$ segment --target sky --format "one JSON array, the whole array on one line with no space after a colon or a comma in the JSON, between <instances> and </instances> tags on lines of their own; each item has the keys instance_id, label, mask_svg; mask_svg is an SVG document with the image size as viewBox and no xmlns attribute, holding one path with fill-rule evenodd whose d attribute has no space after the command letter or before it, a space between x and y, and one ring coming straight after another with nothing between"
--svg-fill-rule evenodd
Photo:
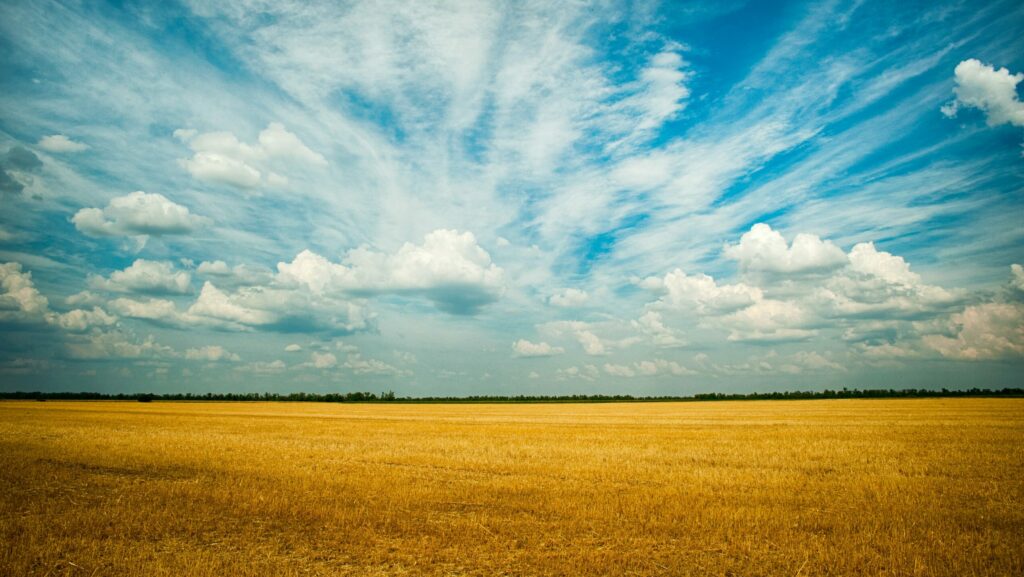
<instances>
[{"instance_id":1,"label":"sky","mask_svg":"<svg viewBox=\"0 0 1024 577\"><path fill-rule=\"evenodd\" d=\"M400 396L606 394L660 395L832 388L1024 386L1024 6L1018 2L456 2L59 2L12 0L0 4L0 389L120 392L330 392L391 390Z\"/></svg>"}]
</instances>

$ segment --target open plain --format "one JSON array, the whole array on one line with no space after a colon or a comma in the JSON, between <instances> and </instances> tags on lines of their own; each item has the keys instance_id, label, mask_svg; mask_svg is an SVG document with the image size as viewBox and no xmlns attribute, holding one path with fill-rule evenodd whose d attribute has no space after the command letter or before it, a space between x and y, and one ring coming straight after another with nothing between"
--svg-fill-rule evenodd
<instances>
[{"instance_id":1,"label":"open plain","mask_svg":"<svg viewBox=\"0 0 1024 577\"><path fill-rule=\"evenodd\" d=\"M399 404L47 402L0 402L0 574L13 576L190 575L672 575L1024 575L1024 399L873 400L598 404Z\"/></svg>"}]
</instances>

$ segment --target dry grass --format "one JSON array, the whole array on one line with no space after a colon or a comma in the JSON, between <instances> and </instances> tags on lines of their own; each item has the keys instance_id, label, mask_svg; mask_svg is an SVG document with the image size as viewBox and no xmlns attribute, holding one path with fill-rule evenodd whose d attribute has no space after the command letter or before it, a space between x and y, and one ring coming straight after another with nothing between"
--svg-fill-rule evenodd
<instances>
[{"instance_id":1,"label":"dry grass","mask_svg":"<svg viewBox=\"0 0 1024 577\"><path fill-rule=\"evenodd\" d=\"M1024 400L905 400L543 405L358 405L231 403L3 402L0 410L0 575L673 575L1024 575Z\"/></svg>"}]
</instances>

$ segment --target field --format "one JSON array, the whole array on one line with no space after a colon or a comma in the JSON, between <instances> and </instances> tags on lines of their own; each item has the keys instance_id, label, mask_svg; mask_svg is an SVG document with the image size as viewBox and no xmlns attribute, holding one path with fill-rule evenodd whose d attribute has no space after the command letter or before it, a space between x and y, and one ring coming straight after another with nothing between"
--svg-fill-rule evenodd
<instances>
[{"instance_id":1,"label":"field","mask_svg":"<svg viewBox=\"0 0 1024 577\"><path fill-rule=\"evenodd\" d=\"M0 411L0 575L274 576L279 575L735 575L1023 575L1024 565L1024 399L919 399L631 404L455 405L260 403L1 402Z\"/></svg>"}]
</instances>

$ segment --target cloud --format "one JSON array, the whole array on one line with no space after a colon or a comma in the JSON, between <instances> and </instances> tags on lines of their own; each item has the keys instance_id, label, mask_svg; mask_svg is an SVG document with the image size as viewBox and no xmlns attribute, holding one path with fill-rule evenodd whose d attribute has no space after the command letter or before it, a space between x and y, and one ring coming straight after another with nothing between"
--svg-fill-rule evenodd
<instances>
[{"instance_id":1,"label":"cloud","mask_svg":"<svg viewBox=\"0 0 1024 577\"><path fill-rule=\"evenodd\" d=\"M114 271L107 279L94 274L89 279L89 286L94 289L115 292L125 292L160 295L169 294L186 294L192 291L191 276L188 272L175 270L172 263L165 261L151 261L143 259L137 259L127 268L122 271Z\"/></svg>"},{"instance_id":2,"label":"cloud","mask_svg":"<svg viewBox=\"0 0 1024 577\"><path fill-rule=\"evenodd\" d=\"M115 316L109 314L99 307L94 307L90 310L80 309L75 309L61 314L57 314L52 317L51 322L62 329L69 332L84 332L96 327L106 327L113 326L119 319Z\"/></svg>"},{"instance_id":3,"label":"cloud","mask_svg":"<svg viewBox=\"0 0 1024 577\"><path fill-rule=\"evenodd\" d=\"M623 101L627 108L632 108L642 114L636 129L643 130L655 128L674 117L686 107L686 100L691 93L685 82L692 76L686 69L686 63L677 51L665 50L652 57L648 66L641 70L640 77L641 89Z\"/></svg>"},{"instance_id":4,"label":"cloud","mask_svg":"<svg viewBox=\"0 0 1024 577\"><path fill-rule=\"evenodd\" d=\"M603 365L605 372L611 375L626 378L630 378L638 376L650 377L660 375L666 375L679 376L696 374L696 372L685 367L674 361L670 361L662 359L636 361L631 365L624 365L607 363Z\"/></svg>"},{"instance_id":5,"label":"cloud","mask_svg":"<svg viewBox=\"0 0 1024 577\"><path fill-rule=\"evenodd\" d=\"M564 369L558 369L556 372L556 378L559 380L576 379L576 378L588 381L593 381L600 376L600 370L594 365L590 364L586 364L581 367L577 366L571 366Z\"/></svg>"},{"instance_id":6,"label":"cloud","mask_svg":"<svg viewBox=\"0 0 1024 577\"><path fill-rule=\"evenodd\" d=\"M78 211L71 219L78 230L87 235L97 237L122 236L152 236L188 234L209 223L209 219L191 214L188 208L173 202L160 194L137 191L124 196L113 198L105 209L93 208L85 208Z\"/></svg>"},{"instance_id":7,"label":"cloud","mask_svg":"<svg viewBox=\"0 0 1024 577\"><path fill-rule=\"evenodd\" d=\"M727 340L734 341L765 342L779 342L805 340L815 335L816 331L805 328L811 323L811 316L808 311L795 302L766 299L757 302L748 307L720 318L715 322L731 330Z\"/></svg>"},{"instance_id":8,"label":"cloud","mask_svg":"<svg viewBox=\"0 0 1024 577\"><path fill-rule=\"evenodd\" d=\"M341 264L332 263L322 256L307 250L300 253L292 262L278 264L278 282L306 286L314 295L336 290L362 296L378 294L396 294L419 295L433 301L438 308L451 314L472 315L499 297L503 291L503 271L492 262L488 253L478 245L472 233L440 229L426 235L422 245L406 243L394 254L377 252L365 247L350 250Z\"/></svg>"},{"instance_id":9,"label":"cloud","mask_svg":"<svg viewBox=\"0 0 1024 577\"><path fill-rule=\"evenodd\" d=\"M60 153L72 153L79 152L89 149L88 145L73 140L62 134L56 134L43 137L38 143L39 147L49 152Z\"/></svg>"},{"instance_id":10,"label":"cloud","mask_svg":"<svg viewBox=\"0 0 1024 577\"><path fill-rule=\"evenodd\" d=\"M241 288L233 292L225 292L208 281L202 287L199 297L187 310L188 319L192 322L218 322L225 328L244 330L255 328L279 332L313 332L348 333L369 329L371 319L357 302L336 298L332 295L314 294L302 287L259 286Z\"/></svg>"},{"instance_id":11,"label":"cloud","mask_svg":"<svg viewBox=\"0 0 1024 577\"><path fill-rule=\"evenodd\" d=\"M22 270L21 264L16 262L0 263L0 288L4 289L0 297L0 320L5 322L42 320L48 311L48 299L36 289L32 280L31 272Z\"/></svg>"},{"instance_id":12,"label":"cloud","mask_svg":"<svg viewBox=\"0 0 1024 577\"><path fill-rule=\"evenodd\" d=\"M348 354L343 367L350 369L356 374L371 374L401 376L411 376L412 372L398 368L377 359L365 358L359 352L353 352Z\"/></svg>"},{"instance_id":13,"label":"cloud","mask_svg":"<svg viewBox=\"0 0 1024 577\"><path fill-rule=\"evenodd\" d=\"M564 353L564 349L560 347L554 347L545 342L534 343L524 339L518 339L512 346L514 352L514 356L523 358L528 357L546 357Z\"/></svg>"},{"instance_id":14,"label":"cloud","mask_svg":"<svg viewBox=\"0 0 1024 577\"><path fill-rule=\"evenodd\" d=\"M631 368L624 365L613 364L605 363L603 366L605 372L611 375L621 377L633 377L637 373Z\"/></svg>"},{"instance_id":15,"label":"cloud","mask_svg":"<svg viewBox=\"0 0 1024 577\"><path fill-rule=\"evenodd\" d=\"M54 312L49 309L49 300L34 287L31 272L22 270L21 264L16 262L0 263L0 287L3 291L0 295L0 323L11 323L44 326L49 325L70 333L80 333L96 328L110 327L116 324L117 317L109 314L97 305L90 310L82 309L73 309L64 313Z\"/></svg>"},{"instance_id":16,"label":"cloud","mask_svg":"<svg viewBox=\"0 0 1024 577\"><path fill-rule=\"evenodd\" d=\"M313 367L319 369L329 369L335 367L337 363L337 359L335 355L331 353L327 353L311 352L310 362Z\"/></svg>"},{"instance_id":17,"label":"cloud","mask_svg":"<svg viewBox=\"0 0 1024 577\"><path fill-rule=\"evenodd\" d=\"M647 336L656 347L663 348L674 348L683 346L687 343L677 335L676 331L666 326L663 321L661 313L652 310L648 310L639 318L631 323L638 331Z\"/></svg>"},{"instance_id":18,"label":"cloud","mask_svg":"<svg viewBox=\"0 0 1024 577\"><path fill-rule=\"evenodd\" d=\"M726 257L738 261L741 271L793 274L812 272L823 272L836 269L847 263L847 257L841 249L830 241L822 241L818 236L802 233L795 236L791 245L788 245L783 236L766 224L758 223L742 235L738 244L726 246L724 253Z\"/></svg>"},{"instance_id":19,"label":"cloud","mask_svg":"<svg viewBox=\"0 0 1024 577\"><path fill-rule=\"evenodd\" d=\"M236 286L249 286L269 283L272 279L273 273L268 269L241 264L230 267L222 260L215 261L202 261L196 269L196 273L203 276L217 279L218 284Z\"/></svg>"},{"instance_id":20,"label":"cloud","mask_svg":"<svg viewBox=\"0 0 1024 577\"><path fill-rule=\"evenodd\" d=\"M182 166L196 179L210 182L226 184L242 188L253 188L259 185L261 181L261 175L259 171L240 160L222 154L203 152L196 152L192 158L181 160Z\"/></svg>"},{"instance_id":21,"label":"cloud","mask_svg":"<svg viewBox=\"0 0 1024 577\"><path fill-rule=\"evenodd\" d=\"M21 146L12 146L0 159L0 193L19 194L33 181L31 174L38 172L44 164L35 153Z\"/></svg>"},{"instance_id":22,"label":"cloud","mask_svg":"<svg viewBox=\"0 0 1024 577\"><path fill-rule=\"evenodd\" d=\"M272 361L259 361L237 366L235 368L236 371L258 374L277 374L283 372L287 367L285 362L279 359Z\"/></svg>"},{"instance_id":23,"label":"cloud","mask_svg":"<svg viewBox=\"0 0 1024 577\"><path fill-rule=\"evenodd\" d=\"M984 113L988 126L998 126L1003 124L1024 127L1024 103L1019 100L1016 87L1024 78L1024 73L1011 74L1007 68L996 69L975 59L969 59L959 63L954 71L956 84L954 91L956 98L941 109L946 116L955 117L961 107L978 109Z\"/></svg>"},{"instance_id":24,"label":"cloud","mask_svg":"<svg viewBox=\"0 0 1024 577\"><path fill-rule=\"evenodd\" d=\"M311 150L295 135L289 132L279 123L271 123L259 135L256 144L250 145L242 142L231 132L218 132L200 133L191 129L179 129L174 131L174 136L189 145L194 154L190 159L180 159L181 165L197 180L226 184L241 188L253 188L265 183L276 187L288 183L286 178L267 169L265 180L262 172L252 165L272 165L276 162L287 161L318 166L327 166L327 161L322 155Z\"/></svg>"},{"instance_id":25,"label":"cloud","mask_svg":"<svg viewBox=\"0 0 1024 577\"><path fill-rule=\"evenodd\" d=\"M1024 267L1016 263L1011 265L1011 279L1010 283L1012 288L1020 292L1024 292Z\"/></svg>"},{"instance_id":26,"label":"cloud","mask_svg":"<svg viewBox=\"0 0 1024 577\"><path fill-rule=\"evenodd\" d=\"M566 308L573 308L583 306L589 300L589 296L587 292L579 289L571 288L563 288L550 297L548 302L554 306Z\"/></svg>"},{"instance_id":27,"label":"cloud","mask_svg":"<svg viewBox=\"0 0 1024 577\"><path fill-rule=\"evenodd\" d=\"M286 346L284 349L287 352L300 352L303 348L299 345L294 343Z\"/></svg>"},{"instance_id":28,"label":"cloud","mask_svg":"<svg viewBox=\"0 0 1024 577\"><path fill-rule=\"evenodd\" d=\"M108 359L146 359L173 358L179 356L171 347L159 344L151 334L140 341L134 338L133 334L125 330L117 330L108 332L94 332L74 338L66 344L69 354L72 358L101 360Z\"/></svg>"},{"instance_id":29,"label":"cloud","mask_svg":"<svg viewBox=\"0 0 1024 577\"><path fill-rule=\"evenodd\" d=\"M659 304L669 309L682 310L693 310L702 314L724 313L744 308L762 300L764 296L760 288L742 283L724 285L720 285L711 277L705 274L688 275L678 268L662 277L648 277L639 283L641 287L663 293Z\"/></svg>"},{"instance_id":30,"label":"cloud","mask_svg":"<svg viewBox=\"0 0 1024 577\"><path fill-rule=\"evenodd\" d=\"M1017 358L1024 357L1024 306L1018 303L985 303L966 307L963 312L952 315L951 320L953 335L947 336L939 334L922 336L924 343L947 358L972 361Z\"/></svg>"},{"instance_id":31,"label":"cloud","mask_svg":"<svg viewBox=\"0 0 1024 577\"><path fill-rule=\"evenodd\" d=\"M185 352L185 359L188 360L212 362L228 361L237 362L241 360L238 355L227 350L223 347L219 345L210 345L205 347L187 349Z\"/></svg>"}]
</instances>

